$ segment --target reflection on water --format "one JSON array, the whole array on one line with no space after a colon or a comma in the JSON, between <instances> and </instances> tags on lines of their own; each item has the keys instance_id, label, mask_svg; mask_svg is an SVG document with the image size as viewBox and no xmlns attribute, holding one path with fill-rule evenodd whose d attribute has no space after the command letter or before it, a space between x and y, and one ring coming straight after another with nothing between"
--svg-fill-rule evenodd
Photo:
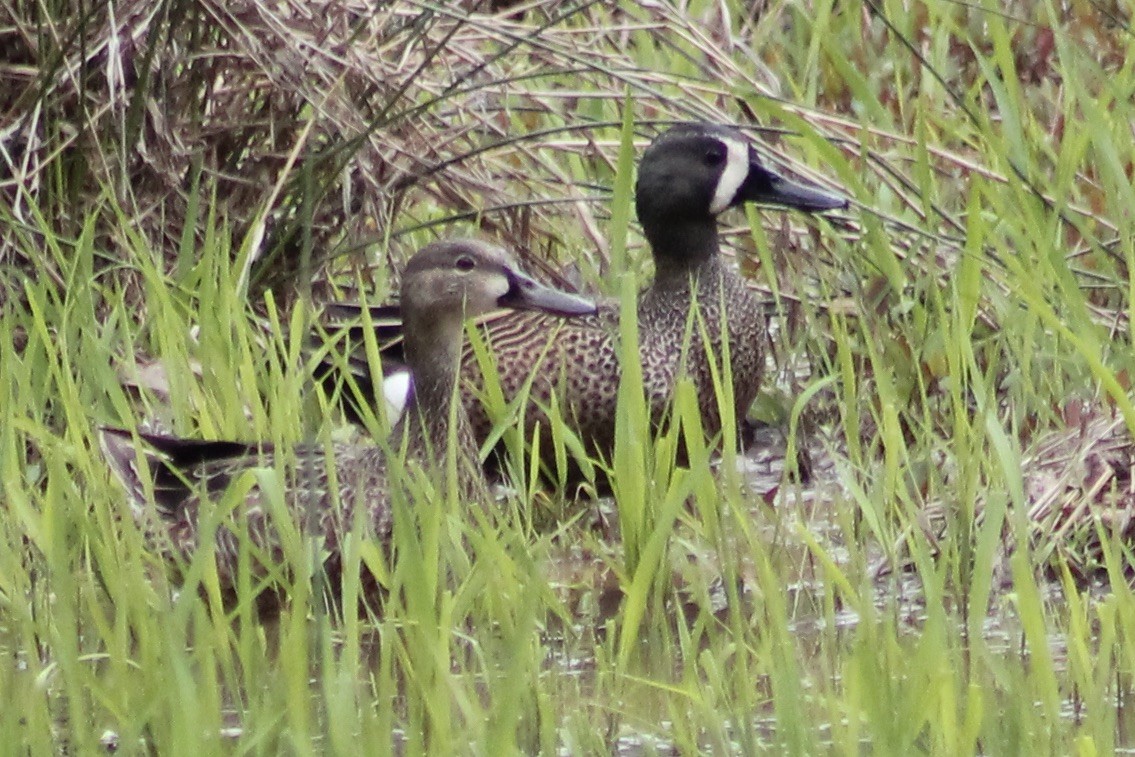
<instances>
[{"instance_id":1,"label":"reflection on water","mask_svg":"<svg viewBox=\"0 0 1135 757\"><path fill-rule=\"evenodd\" d=\"M809 534L836 569L856 574L853 559L863 560L870 578L871 606L875 622L884 618L915 644L929 618L922 579L911 563L892 570L882 549L870 539L854 551L848 548L846 524L837 523L835 503L848 498L828 453L812 453L807 482L783 485L784 453L774 433L737 463L753 505L752 522L758 525L767 544L775 543L778 564L794 566L793 578L782 586L789 612L787 629L793 641L795 656L810 681L832 675L832 646L853 645L863 614L848 604L837 604L833 611L823 609L832 592L813 548L800 534ZM611 566L618 554L597 555L576 550L562 550L550 559L549 571L577 622L567 634L546 635L547 664L560 675L578 677L583 698L592 690L587 678L598 675L601 668L585 644L573 646L565 639L591 633L601 635L605 621L618 616L622 594ZM1028 660L1028 649L1009 580L1003 579L1001 589L995 587L986 615L979 624L983 654ZM613 752L622 755L680 754L680 748L666 736L672 724L663 718L642 731L624 724L613 738ZM1047 642L1062 691L1074 692L1063 699L1060 714L1075 724L1084 714L1084 703L1069 680L1067 637L1050 621ZM760 736L763 748L776 749L782 743L770 701L765 711L755 713L746 728ZM1067 610L1062 585L1050 578L1037 578L1047 619L1062 618ZM1117 736L1135 732L1135 718L1121 704L1131 687L1124 682L1111 703L1117 707ZM966 643L965 614L960 607L946 607L958 638ZM750 596L758 584L748 564L740 597ZM832 734L833 724L812 723L824 744L823 734ZM1087 592L1098 600L1106 595L1106 586L1096 585ZM839 669L823 689L838 690ZM673 679L680 678L681 661L673 660ZM731 740L730 751L743 752L741 740ZM708 752L721 745L707 740L700 747ZM714 606L712 613L723 618L726 607ZM674 571L675 583L681 583L684 574ZM726 602L728 594L721 590L716 597ZM754 686L766 687L768 682L754 681ZM868 751L872 745L865 740L861 746Z\"/></svg>"}]
</instances>

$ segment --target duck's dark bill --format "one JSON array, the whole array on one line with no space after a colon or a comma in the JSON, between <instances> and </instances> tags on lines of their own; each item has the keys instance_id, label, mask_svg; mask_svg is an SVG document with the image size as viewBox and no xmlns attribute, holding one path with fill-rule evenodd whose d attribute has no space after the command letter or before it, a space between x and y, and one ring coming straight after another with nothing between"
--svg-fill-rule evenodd
<instances>
[{"instance_id":1,"label":"duck's dark bill","mask_svg":"<svg viewBox=\"0 0 1135 757\"><path fill-rule=\"evenodd\" d=\"M773 204L811 212L846 208L849 201L842 196L811 186L791 181L762 167L761 172L764 176L758 176L756 171L751 170L750 177L741 188L741 199L748 201Z\"/></svg>"},{"instance_id":2,"label":"duck's dark bill","mask_svg":"<svg viewBox=\"0 0 1135 757\"><path fill-rule=\"evenodd\" d=\"M537 310L563 316L586 315L597 312L596 305L588 299L547 287L524 275L513 272L510 276L510 290L497 301L500 306L516 309Z\"/></svg>"}]
</instances>

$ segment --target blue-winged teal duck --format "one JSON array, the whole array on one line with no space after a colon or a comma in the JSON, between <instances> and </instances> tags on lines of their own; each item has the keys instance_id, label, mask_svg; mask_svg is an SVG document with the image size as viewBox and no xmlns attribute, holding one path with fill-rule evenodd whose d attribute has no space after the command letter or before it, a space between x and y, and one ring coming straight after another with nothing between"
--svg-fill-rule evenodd
<instances>
[{"instance_id":1,"label":"blue-winged teal duck","mask_svg":"<svg viewBox=\"0 0 1135 757\"><path fill-rule=\"evenodd\" d=\"M175 563L188 561L200 549L201 499L220 504L231 484L243 478L247 492L236 504L237 512L222 524L246 520L249 536L270 565L284 560L279 535L270 515L272 493L265 490L255 471L280 470L283 504L300 533L321 537L330 577L336 575L340 538L354 525L356 508L366 508L361 520L372 537L385 538L391 529L388 465L384 449L377 445L300 446L282 456L268 444L188 440L107 428L101 430L100 441L113 473L125 486L134 516L154 548ZM402 276L401 300L406 358L413 379L409 400L395 428L391 448L404 444L406 464L424 466L444 492L447 450L452 437L458 444L457 486L472 497L484 493L484 482L464 412L453 403L465 319L501 308L535 310L560 316L591 314L597 309L587 300L542 286L520 272L505 251L483 242L463 240L434 243L422 249L409 262ZM235 583L240 540L223 524L215 530L215 550L219 583L228 592ZM451 417L459 424L451 430Z\"/></svg>"},{"instance_id":2,"label":"blue-winged teal duck","mask_svg":"<svg viewBox=\"0 0 1135 757\"><path fill-rule=\"evenodd\" d=\"M762 345L767 323L761 304L738 273L719 256L718 216L727 209L753 202L813 212L847 207L847 201L838 195L787 180L762 165L752 144L733 128L690 123L672 128L653 141L641 158L636 188L636 212L652 251L656 270L654 282L641 293L638 304L639 348L644 389L656 419L667 411L677 376L686 371L695 382L705 431L713 435L721 430L721 416L711 374L709 354L719 366L723 340L729 340L734 412L740 421L758 393L763 367ZM560 323L537 313L508 313L486 321L483 333L492 350L505 398L514 397L535 373L526 420L529 434L537 421L547 426L543 410L554 391L566 421L599 456L608 456L613 448L617 389L621 375L616 347L619 315L617 303L603 303L596 315ZM484 442L493 425L477 395L483 379L472 354L465 354L461 372L468 381L462 396L477 440ZM703 345L697 325L689 339L690 314L695 300L709 341ZM390 310L379 308L385 318Z\"/></svg>"}]
</instances>

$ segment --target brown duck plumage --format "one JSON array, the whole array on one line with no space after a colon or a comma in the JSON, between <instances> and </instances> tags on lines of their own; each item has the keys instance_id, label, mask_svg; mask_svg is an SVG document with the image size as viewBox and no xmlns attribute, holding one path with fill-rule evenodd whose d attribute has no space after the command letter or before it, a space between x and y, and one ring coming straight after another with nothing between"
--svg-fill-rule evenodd
<instances>
[{"instance_id":1,"label":"brown duck plumage","mask_svg":"<svg viewBox=\"0 0 1135 757\"><path fill-rule=\"evenodd\" d=\"M711 435L721 431L722 420L710 366L720 367L724 341L728 341L735 418L742 419L758 393L763 367L762 345L766 322L762 307L745 282L719 255L718 214L750 201L815 212L847 206L845 199L814 188L795 184L764 168L751 144L732 128L692 123L670 129L654 141L642 156L636 189L636 209L656 264L655 282L641 293L637 309L643 388L656 421L668 409L677 377L686 371L696 386L704 429ZM619 307L609 301L593 316L561 322L537 313L506 313L487 322L482 331L491 349L505 399L512 399L534 377L524 422L529 436L536 422L547 428L546 408L553 395L570 427L599 455L607 458L613 450L617 394L621 373L618 357ZM478 396L484 380L473 356L468 349L462 361L463 399L476 439L484 441L494 425ZM695 300L708 340L703 343L700 326L690 318Z\"/></svg>"},{"instance_id":2,"label":"brown duck plumage","mask_svg":"<svg viewBox=\"0 0 1135 757\"><path fill-rule=\"evenodd\" d=\"M305 535L321 537L330 573L338 561L340 541L359 521L369 537L382 539L391 533L390 485L397 485L382 446L302 445L282 454L270 445L220 441L198 441L105 428L99 438L111 468L126 488L134 515L152 547L177 564L188 562L202 547L204 523L212 530L219 582L226 591L234 586L242 541L228 524L246 521L249 536L266 565L281 565L284 556L278 520L281 504L292 525ZM519 272L505 251L476 240L431 243L412 258L403 274L402 295L406 355L413 382L409 401L394 431L391 447L404 446L398 470L423 468L441 492L446 488L447 453L452 438L457 440L455 485L466 497L483 495L484 484L464 412L452 406L465 319L500 308L535 309L564 316L593 313L596 307L583 299L541 286ZM205 504L233 506L234 512L222 518L207 517Z\"/></svg>"}]
</instances>

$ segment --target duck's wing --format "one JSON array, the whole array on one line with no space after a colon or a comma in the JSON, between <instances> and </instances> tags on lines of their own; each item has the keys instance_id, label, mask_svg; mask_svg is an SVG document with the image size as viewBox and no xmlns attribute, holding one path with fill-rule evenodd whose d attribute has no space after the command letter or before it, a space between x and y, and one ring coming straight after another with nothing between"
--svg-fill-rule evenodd
<instances>
[{"instance_id":1,"label":"duck's wing","mask_svg":"<svg viewBox=\"0 0 1135 757\"><path fill-rule=\"evenodd\" d=\"M187 504L199 500L202 495L220 495L226 490L235 474L261 463L272 453L272 445L225 441L194 440L103 426L99 431L100 444L111 470L127 491L132 509L136 514L143 512L151 501L161 517L171 519L181 517ZM152 501L147 492L153 492Z\"/></svg>"},{"instance_id":2,"label":"duck's wing","mask_svg":"<svg viewBox=\"0 0 1135 757\"><path fill-rule=\"evenodd\" d=\"M313 376L331 397L336 397L348 419L355 423L362 423L368 411L373 413L378 396L385 397L387 404L387 417L391 425L397 421L405 405L405 394L409 389L409 374L404 355L401 312L398 305L365 306L357 303L334 302L325 305L315 329L309 339L309 361ZM372 333L379 357L379 367L373 372L367 349L367 331Z\"/></svg>"}]
</instances>

